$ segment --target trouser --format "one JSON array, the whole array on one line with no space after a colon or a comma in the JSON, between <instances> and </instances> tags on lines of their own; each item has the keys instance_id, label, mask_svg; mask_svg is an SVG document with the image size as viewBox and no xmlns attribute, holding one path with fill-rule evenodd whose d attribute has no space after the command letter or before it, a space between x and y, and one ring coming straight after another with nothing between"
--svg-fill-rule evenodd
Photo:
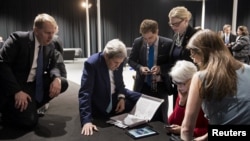
<instances>
[{"instance_id":1,"label":"trouser","mask_svg":"<svg viewBox=\"0 0 250 141\"><path fill-rule=\"evenodd\" d=\"M35 84L33 81L32 83L28 83L23 87L23 91L30 95L31 98L31 102L30 100L27 107L24 111L21 111L15 107L15 99L14 95L9 96L5 95L1 95L1 98L3 98L1 101L0 105L4 107L1 107L2 116L2 120L3 120L5 124L9 124L20 127L23 129L30 129L34 128L37 124L38 122L38 118L37 109L44 105L45 104L53 98L50 98L49 95L49 84L45 89L45 93L42 102L38 103L35 99ZM68 87L68 83L66 79L62 79L61 82L62 86L61 87L61 93L65 91Z\"/></svg>"}]
</instances>

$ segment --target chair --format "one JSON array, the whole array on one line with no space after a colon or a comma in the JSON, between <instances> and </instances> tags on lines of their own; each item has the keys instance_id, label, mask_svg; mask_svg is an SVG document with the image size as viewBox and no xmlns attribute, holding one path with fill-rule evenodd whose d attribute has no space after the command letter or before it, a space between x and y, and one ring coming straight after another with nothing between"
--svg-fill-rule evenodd
<instances>
[{"instance_id":1,"label":"chair","mask_svg":"<svg viewBox=\"0 0 250 141\"><path fill-rule=\"evenodd\" d=\"M73 60L74 63L75 54L75 50L64 50L63 55L63 59L66 60Z\"/></svg>"},{"instance_id":2,"label":"chair","mask_svg":"<svg viewBox=\"0 0 250 141\"><path fill-rule=\"evenodd\" d=\"M126 48L127 50L127 57L124 62L125 62L124 65L125 68L127 64L128 66L128 61L132 48L133 47L128 47Z\"/></svg>"}]
</instances>

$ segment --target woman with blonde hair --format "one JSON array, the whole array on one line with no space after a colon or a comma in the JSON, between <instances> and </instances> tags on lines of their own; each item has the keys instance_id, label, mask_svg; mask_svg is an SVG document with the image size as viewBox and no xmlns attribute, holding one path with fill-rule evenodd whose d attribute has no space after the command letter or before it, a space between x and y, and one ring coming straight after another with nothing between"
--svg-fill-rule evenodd
<instances>
[{"instance_id":1,"label":"woman with blonde hair","mask_svg":"<svg viewBox=\"0 0 250 141\"><path fill-rule=\"evenodd\" d=\"M174 32L173 39L173 43L168 54L168 59L167 57L168 62L171 66L169 67L171 67L179 60L184 60L191 61L192 63L192 59L188 56L190 56L190 52L187 48L186 50L186 46L189 40L192 36L197 30L192 27L189 23L192 17L192 15L191 13L186 7L182 6L178 6L171 9L168 15L169 21L169 25L172 29ZM174 104L178 94L177 90L177 86L174 84L168 84L171 86L173 85L174 87L172 94L173 92L173 102Z\"/></svg>"},{"instance_id":2,"label":"woman with blonde hair","mask_svg":"<svg viewBox=\"0 0 250 141\"><path fill-rule=\"evenodd\" d=\"M195 73L191 81L184 119L182 123L181 132L181 138L186 141L192 140L193 136L193 131L198 114L201 106L210 125L250 125L250 112L249 108L250 104L250 97L249 93L250 89L249 85L250 81L250 66L242 63L234 58L230 53L230 52L224 44L222 39L213 31L206 29L197 32L190 40L187 46L191 53L191 57L198 66L200 70L196 73ZM202 137L207 137L208 133L207 135Z\"/></svg>"}]
</instances>

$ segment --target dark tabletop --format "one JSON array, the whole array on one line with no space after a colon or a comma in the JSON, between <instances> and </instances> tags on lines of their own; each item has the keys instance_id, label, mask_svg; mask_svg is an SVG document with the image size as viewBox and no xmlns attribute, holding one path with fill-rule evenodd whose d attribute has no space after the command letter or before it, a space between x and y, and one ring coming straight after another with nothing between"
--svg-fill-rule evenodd
<instances>
[{"instance_id":1,"label":"dark tabletop","mask_svg":"<svg viewBox=\"0 0 250 141\"><path fill-rule=\"evenodd\" d=\"M96 124L98 127L99 132L93 132L95 133L91 136L84 136L83 139L85 141L124 141L132 141L136 140L141 141L168 141L170 137L166 134L166 130L164 128L164 123L158 121L152 122L134 128L137 128L145 126L149 126L153 129L159 133L156 135L151 136L138 139L134 139L128 135L127 136L126 131L129 129L124 129L117 127L113 125L107 125L105 126L104 124L100 125Z\"/></svg>"}]
</instances>

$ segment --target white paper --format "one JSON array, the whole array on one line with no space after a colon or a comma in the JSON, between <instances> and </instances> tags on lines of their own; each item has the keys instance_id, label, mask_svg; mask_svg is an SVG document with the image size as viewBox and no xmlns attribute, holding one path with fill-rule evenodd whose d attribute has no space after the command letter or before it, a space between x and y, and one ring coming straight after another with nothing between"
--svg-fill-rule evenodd
<instances>
[{"instance_id":1,"label":"white paper","mask_svg":"<svg viewBox=\"0 0 250 141\"><path fill-rule=\"evenodd\" d=\"M123 128L130 127L131 127L145 123L151 120L154 115L156 111L164 100L162 99L157 98L149 96L143 94L139 99L136 104L132 111L129 113L125 113L120 115L114 116L110 118L113 121L109 121L109 123L114 124L119 127L125 127ZM125 126L122 126L123 125Z\"/></svg>"}]
</instances>

